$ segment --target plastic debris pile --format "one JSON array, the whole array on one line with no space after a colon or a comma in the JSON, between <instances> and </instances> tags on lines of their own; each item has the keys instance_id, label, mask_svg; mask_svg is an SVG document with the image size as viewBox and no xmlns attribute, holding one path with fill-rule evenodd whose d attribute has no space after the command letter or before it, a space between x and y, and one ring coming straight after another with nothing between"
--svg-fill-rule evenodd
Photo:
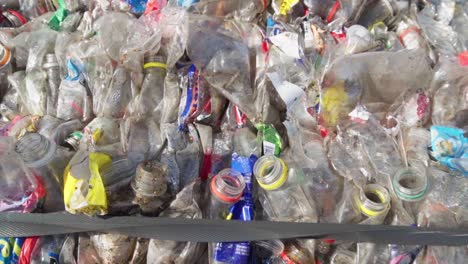
<instances>
[{"instance_id":1,"label":"plastic debris pile","mask_svg":"<svg viewBox=\"0 0 468 264\"><path fill-rule=\"evenodd\" d=\"M468 224L468 26L468 2L455 0L158 0L8 0L0 2L0 212L44 213L57 212L95 216L133 216L252 221L257 220L318 223L340 223L452 228L466 228ZM466 263L468 248L424 245L386 245L317 239L206 243L164 241L101 233L82 233L56 236L0 239L0 263L298 263Z\"/></svg>"}]
</instances>

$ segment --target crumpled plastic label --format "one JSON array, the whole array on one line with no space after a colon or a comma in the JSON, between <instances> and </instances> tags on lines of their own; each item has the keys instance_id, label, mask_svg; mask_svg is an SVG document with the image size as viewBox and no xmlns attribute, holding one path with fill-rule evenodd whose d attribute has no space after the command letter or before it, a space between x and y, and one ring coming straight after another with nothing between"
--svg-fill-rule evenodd
<instances>
[{"instance_id":1,"label":"crumpled plastic label","mask_svg":"<svg viewBox=\"0 0 468 264\"><path fill-rule=\"evenodd\" d=\"M468 176L468 139L464 135L465 131L461 129L457 128L440 126L431 126L431 139L432 153L435 158L442 164L454 170L460 171L466 176Z\"/></svg>"},{"instance_id":2,"label":"crumpled plastic label","mask_svg":"<svg viewBox=\"0 0 468 264\"><path fill-rule=\"evenodd\" d=\"M288 13L292 8L295 5L300 1L298 0L283 0L281 5L280 8L280 14L283 15L287 15Z\"/></svg>"},{"instance_id":3,"label":"crumpled plastic label","mask_svg":"<svg viewBox=\"0 0 468 264\"><path fill-rule=\"evenodd\" d=\"M88 156L77 157L75 156L66 168L64 172L64 200L66 210L73 214L82 213L89 215L103 215L107 213L108 206L106 192L100 173L100 169L111 164L112 160L109 155L101 153L89 153Z\"/></svg>"},{"instance_id":4,"label":"crumpled plastic label","mask_svg":"<svg viewBox=\"0 0 468 264\"><path fill-rule=\"evenodd\" d=\"M348 104L349 98L343 83L329 87L322 92L321 99L320 109L323 120L327 126L335 126L342 117L349 113L350 110Z\"/></svg>"},{"instance_id":5,"label":"crumpled plastic label","mask_svg":"<svg viewBox=\"0 0 468 264\"><path fill-rule=\"evenodd\" d=\"M288 56L298 59L300 59L298 36L298 34L297 33L289 32L282 32L282 33L269 37L269 40Z\"/></svg>"},{"instance_id":6,"label":"crumpled plastic label","mask_svg":"<svg viewBox=\"0 0 468 264\"><path fill-rule=\"evenodd\" d=\"M66 6L64 0L58 0L59 8L54 14L52 17L49 22L49 27L54 30L59 30L61 24L65 19L68 16L69 12L66 8Z\"/></svg>"}]
</instances>

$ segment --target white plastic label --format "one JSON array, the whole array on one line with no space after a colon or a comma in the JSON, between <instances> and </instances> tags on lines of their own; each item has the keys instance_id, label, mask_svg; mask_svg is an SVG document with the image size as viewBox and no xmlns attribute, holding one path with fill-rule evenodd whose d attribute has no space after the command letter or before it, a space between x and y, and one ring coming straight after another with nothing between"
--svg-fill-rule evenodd
<instances>
[{"instance_id":1,"label":"white plastic label","mask_svg":"<svg viewBox=\"0 0 468 264\"><path fill-rule=\"evenodd\" d=\"M276 148L275 144L267 141L263 141L263 147L264 155L274 155L275 153L275 146Z\"/></svg>"},{"instance_id":2,"label":"white plastic label","mask_svg":"<svg viewBox=\"0 0 468 264\"><path fill-rule=\"evenodd\" d=\"M298 35L297 33L287 32L282 32L282 33L270 37L269 40L275 45L279 48L287 55L291 57L299 59L300 58L299 49L298 39Z\"/></svg>"},{"instance_id":3,"label":"white plastic label","mask_svg":"<svg viewBox=\"0 0 468 264\"><path fill-rule=\"evenodd\" d=\"M311 25L309 21L305 21L303 24L304 30L304 36L305 48L308 49L313 48L314 40L314 35L311 29Z\"/></svg>"},{"instance_id":4,"label":"white plastic label","mask_svg":"<svg viewBox=\"0 0 468 264\"><path fill-rule=\"evenodd\" d=\"M286 103L287 106L290 106L297 98L301 97L304 93L304 91L298 86L285 80L276 72L270 72L272 73L267 73L267 75L270 79L273 85L277 91L282 100Z\"/></svg>"}]
</instances>

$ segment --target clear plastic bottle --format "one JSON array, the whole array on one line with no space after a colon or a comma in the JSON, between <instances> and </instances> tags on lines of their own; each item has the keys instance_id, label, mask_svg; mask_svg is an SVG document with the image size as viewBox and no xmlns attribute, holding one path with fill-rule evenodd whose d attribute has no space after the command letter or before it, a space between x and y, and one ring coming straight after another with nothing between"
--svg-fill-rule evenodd
<instances>
[{"instance_id":1,"label":"clear plastic bottle","mask_svg":"<svg viewBox=\"0 0 468 264\"><path fill-rule=\"evenodd\" d=\"M429 191L429 181L426 172L426 166L419 164L417 167L400 168L392 179L392 190L398 199L392 200L392 208L393 214L392 225L407 226L415 226L420 205L422 200ZM421 250L421 246L407 245L400 245L390 244L388 248L390 252L391 259L391 263L412 263Z\"/></svg>"},{"instance_id":2,"label":"clear plastic bottle","mask_svg":"<svg viewBox=\"0 0 468 264\"><path fill-rule=\"evenodd\" d=\"M49 236L41 237L39 241L37 242L35 247L32 253L31 260L31 264L42 264L55 263L59 263L59 255L63 244L67 236L61 235L56 236Z\"/></svg>"},{"instance_id":3,"label":"clear plastic bottle","mask_svg":"<svg viewBox=\"0 0 468 264\"><path fill-rule=\"evenodd\" d=\"M209 197L206 214L208 219L229 219L233 209L233 207L241 198L246 185L246 183L242 174L232 169L227 168L221 171L210 180L209 187ZM215 257L215 252L223 243L209 243L209 263L218 264L226 264L231 262L218 261Z\"/></svg>"},{"instance_id":4,"label":"clear plastic bottle","mask_svg":"<svg viewBox=\"0 0 468 264\"><path fill-rule=\"evenodd\" d=\"M344 185L343 196L337 207L336 214L337 222L342 223L355 223L378 224L382 223L390 208L390 196L388 191L383 186L376 184L367 184L361 187L356 186L350 182L345 182Z\"/></svg>"},{"instance_id":5,"label":"clear plastic bottle","mask_svg":"<svg viewBox=\"0 0 468 264\"><path fill-rule=\"evenodd\" d=\"M252 248L255 260L254 259L254 263L269 263L282 264L283 262L280 257L284 250L285 246L282 241L278 240L266 240L264 241L257 241L253 242Z\"/></svg>"},{"instance_id":6,"label":"clear plastic bottle","mask_svg":"<svg viewBox=\"0 0 468 264\"><path fill-rule=\"evenodd\" d=\"M263 156L254 164L254 174L258 183L262 189L259 194L259 199L269 219L275 221L298 222L310 222L314 223L318 222L316 207L314 200L308 198L303 188L308 180L301 169L293 166L288 167L283 160L274 156ZM314 259L315 243L314 239L308 239L304 240L296 240L295 242L302 246L297 250L298 258L302 260L302 255L306 258ZM302 263L312 263L310 262L299 262Z\"/></svg>"},{"instance_id":7,"label":"clear plastic bottle","mask_svg":"<svg viewBox=\"0 0 468 264\"><path fill-rule=\"evenodd\" d=\"M47 73L48 82L47 97L47 114L51 115L55 115L57 111L57 104L60 82L61 84L60 68L56 57L54 53L46 55L46 61L43 66Z\"/></svg>"},{"instance_id":8,"label":"clear plastic bottle","mask_svg":"<svg viewBox=\"0 0 468 264\"><path fill-rule=\"evenodd\" d=\"M413 202L421 200L424 196L428 190L429 185L427 176L425 170L408 167L409 168L403 168L398 171L392 180L392 184L393 190L399 199L404 201Z\"/></svg>"},{"instance_id":9,"label":"clear plastic bottle","mask_svg":"<svg viewBox=\"0 0 468 264\"><path fill-rule=\"evenodd\" d=\"M154 116L157 122L161 121L161 116L163 104L164 90L164 86L166 74L166 58L158 55L145 57L144 71L145 75L140 93L137 97L135 108L137 117L139 118L145 116Z\"/></svg>"},{"instance_id":10,"label":"clear plastic bottle","mask_svg":"<svg viewBox=\"0 0 468 264\"><path fill-rule=\"evenodd\" d=\"M431 140L430 131L426 129L422 128L413 127L408 130L406 134L405 147L408 163L414 165L421 164L428 167L430 161L428 153L428 146L430 146Z\"/></svg>"},{"instance_id":11,"label":"clear plastic bottle","mask_svg":"<svg viewBox=\"0 0 468 264\"><path fill-rule=\"evenodd\" d=\"M33 192L35 192L39 184L34 177L33 173L27 168L16 152L15 154L13 139L10 137L2 137L0 140L0 209L1 212L13 211L20 212L29 212L35 209L36 203L39 202L30 200L26 202Z\"/></svg>"},{"instance_id":12,"label":"clear plastic bottle","mask_svg":"<svg viewBox=\"0 0 468 264\"><path fill-rule=\"evenodd\" d=\"M227 216L232 206L241 199L242 194L245 188L246 184L242 175L238 172L234 170L230 169L224 169L212 178L209 184L210 194L209 202L208 207L207 218L212 219L226 219Z\"/></svg>"},{"instance_id":13,"label":"clear plastic bottle","mask_svg":"<svg viewBox=\"0 0 468 264\"><path fill-rule=\"evenodd\" d=\"M117 118L122 118L126 110L128 104L132 97L131 82L131 78L130 73L127 69L122 66L118 66L115 70L110 86L110 88L107 93L103 99L102 106L102 111L96 115L101 116Z\"/></svg>"},{"instance_id":14,"label":"clear plastic bottle","mask_svg":"<svg viewBox=\"0 0 468 264\"><path fill-rule=\"evenodd\" d=\"M294 168L289 168L283 160L274 156L263 156L255 163L254 170L254 174L262 190L259 198L269 218L274 221L305 222L317 222L317 215L314 201L308 200L302 186L305 180L302 170Z\"/></svg>"},{"instance_id":15,"label":"clear plastic bottle","mask_svg":"<svg viewBox=\"0 0 468 264\"><path fill-rule=\"evenodd\" d=\"M426 48L426 43L421 33L421 29L415 21L408 17L404 17L397 25L396 33L398 34L400 40L407 49L413 49Z\"/></svg>"},{"instance_id":16,"label":"clear plastic bottle","mask_svg":"<svg viewBox=\"0 0 468 264\"><path fill-rule=\"evenodd\" d=\"M354 193L353 197L354 201L354 204L361 214L360 222L363 223L374 224L382 223L384 219L390 208L390 197L389 193L386 188L380 185L376 184L368 184Z\"/></svg>"},{"instance_id":17,"label":"clear plastic bottle","mask_svg":"<svg viewBox=\"0 0 468 264\"><path fill-rule=\"evenodd\" d=\"M60 211L64 210L62 199L63 172L69 161L72 157L73 153L57 145L42 135L35 133L28 133L20 139L16 144L15 150L21 157L28 167L45 181L47 188L47 195L44 204L44 211L49 212Z\"/></svg>"}]
</instances>

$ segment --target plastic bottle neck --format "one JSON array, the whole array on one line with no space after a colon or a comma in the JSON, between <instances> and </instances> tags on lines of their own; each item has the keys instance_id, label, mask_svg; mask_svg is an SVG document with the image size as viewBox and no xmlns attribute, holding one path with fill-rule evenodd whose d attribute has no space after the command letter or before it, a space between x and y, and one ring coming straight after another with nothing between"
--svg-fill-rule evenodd
<instances>
[{"instance_id":1,"label":"plastic bottle neck","mask_svg":"<svg viewBox=\"0 0 468 264\"><path fill-rule=\"evenodd\" d=\"M230 169L224 169L212 178L210 185L211 194L220 201L224 203L234 203L240 200L241 197L246 185L242 175L238 172L234 170Z\"/></svg>"},{"instance_id":2,"label":"plastic bottle neck","mask_svg":"<svg viewBox=\"0 0 468 264\"><path fill-rule=\"evenodd\" d=\"M163 56L156 55L152 55L145 58L144 70L154 69L159 69L166 70L167 68L166 62L166 58Z\"/></svg>"},{"instance_id":3,"label":"plastic bottle neck","mask_svg":"<svg viewBox=\"0 0 468 264\"><path fill-rule=\"evenodd\" d=\"M395 175L392 181L393 190L398 197L403 200L411 202L417 201L423 198L426 193L428 185L428 181L427 176L424 171L420 171L414 168L409 167L400 169Z\"/></svg>"},{"instance_id":4,"label":"plastic bottle neck","mask_svg":"<svg viewBox=\"0 0 468 264\"><path fill-rule=\"evenodd\" d=\"M379 216L387 212L390 205L390 197L388 191L383 187L377 184L369 184L360 189L355 199L358 207L361 213L369 217L374 217Z\"/></svg>"},{"instance_id":5,"label":"plastic bottle neck","mask_svg":"<svg viewBox=\"0 0 468 264\"><path fill-rule=\"evenodd\" d=\"M55 54L51 53L46 55L46 61L44 65L44 69L45 68L59 67L59 65L56 57Z\"/></svg>"},{"instance_id":6,"label":"plastic bottle neck","mask_svg":"<svg viewBox=\"0 0 468 264\"><path fill-rule=\"evenodd\" d=\"M278 189L285 183L288 177L288 170L287 166L283 160L274 156L262 156L255 164L254 169L254 173L257 180L260 186L264 189L269 191Z\"/></svg>"},{"instance_id":7,"label":"plastic bottle neck","mask_svg":"<svg viewBox=\"0 0 468 264\"><path fill-rule=\"evenodd\" d=\"M10 50L6 47L1 44L0 45L0 69L1 69L10 63L10 62L12 55Z\"/></svg>"},{"instance_id":8,"label":"plastic bottle neck","mask_svg":"<svg viewBox=\"0 0 468 264\"><path fill-rule=\"evenodd\" d=\"M166 177L168 173L167 165L159 162L146 162L144 163L140 163L137 168L135 177L132 183L132 187L135 192L137 196L150 197L156 197L161 196L167 192L167 186Z\"/></svg>"},{"instance_id":9,"label":"plastic bottle neck","mask_svg":"<svg viewBox=\"0 0 468 264\"><path fill-rule=\"evenodd\" d=\"M55 154L57 148L56 144L39 134L35 133L29 133L20 139L16 144L15 151L20 155L27 166L32 168L36 168L44 166L52 160Z\"/></svg>"}]
</instances>

